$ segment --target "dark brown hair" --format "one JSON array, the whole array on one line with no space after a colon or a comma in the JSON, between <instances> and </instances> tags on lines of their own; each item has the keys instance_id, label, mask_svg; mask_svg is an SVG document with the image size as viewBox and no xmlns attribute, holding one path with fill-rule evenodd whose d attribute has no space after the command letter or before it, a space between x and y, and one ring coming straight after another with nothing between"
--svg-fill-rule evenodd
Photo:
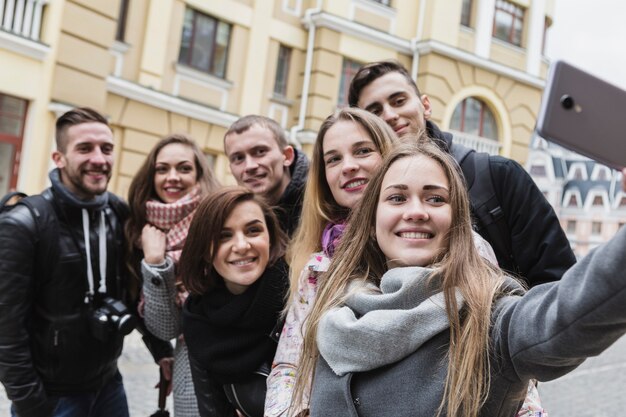
<instances>
[{"instance_id":1,"label":"dark brown hair","mask_svg":"<svg viewBox=\"0 0 626 417\"><path fill-rule=\"evenodd\" d=\"M286 238L272 209L262 199L246 188L238 186L221 188L205 197L200 203L190 226L186 240L179 263L179 270L183 283L190 294L201 295L213 288L222 278L212 266L220 243L220 237L224 225L236 206L244 202L251 201L258 205L262 210L270 238L270 250L268 267L285 254Z\"/></svg>"},{"instance_id":2,"label":"dark brown hair","mask_svg":"<svg viewBox=\"0 0 626 417\"><path fill-rule=\"evenodd\" d=\"M66 132L69 127L85 123L101 123L110 128L108 121L105 117L91 108L83 107L81 108L76 108L68 111L58 118L56 122L55 137L57 150L62 153L66 153L67 141Z\"/></svg>"},{"instance_id":3,"label":"dark brown hair","mask_svg":"<svg viewBox=\"0 0 626 417\"><path fill-rule=\"evenodd\" d=\"M228 129L224 136L224 142L228 135L235 133L240 134L248 130L254 125L258 125L271 131L281 151L289 144L286 137L285 131L277 122L270 118L259 115L246 115L235 121Z\"/></svg>"},{"instance_id":4,"label":"dark brown hair","mask_svg":"<svg viewBox=\"0 0 626 417\"><path fill-rule=\"evenodd\" d=\"M416 83L411 77L409 73L403 65L397 61L393 60L387 60L385 61L379 61L366 64L360 67L350 83L348 97L349 106L354 107L358 107L358 101L361 93L364 88L378 78L386 74L394 72L400 73L414 89L418 97L422 96Z\"/></svg>"},{"instance_id":5,"label":"dark brown hair","mask_svg":"<svg viewBox=\"0 0 626 417\"><path fill-rule=\"evenodd\" d=\"M159 153L163 148L171 144L181 144L188 147L192 150L197 174L196 180L200 187L200 195L206 195L217 188L219 184L207 162L206 158L194 140L184 134L172 134L160 140L152 149L131 182L128 193L128 199L130 214L125 226L125 232L127 244L127 265L133 276L141 282L141 276L139 272L141 253L137 249L135 245L140 238L143 228L146 223L146 202L151 199L158 199L154 186L154 180L156 168L156 160Z\"/></svg>"}]
</instances>

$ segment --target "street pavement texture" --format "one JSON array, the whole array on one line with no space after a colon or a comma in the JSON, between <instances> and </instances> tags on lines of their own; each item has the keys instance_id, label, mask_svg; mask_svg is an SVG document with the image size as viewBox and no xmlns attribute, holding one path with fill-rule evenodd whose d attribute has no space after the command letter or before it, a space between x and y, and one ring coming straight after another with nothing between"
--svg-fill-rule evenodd
<instances>
[{"instance_id":1,"label":"street pavement texture","mask_svg":"<svg viewBox=\"0 0 626 417\"><path fill-rule=\"evenodd\" d=\"M625 415L626 405L626 337L622 337L619 341L601 355L588 360L575 371L557 380L539 384L539 390L543 404L550 417L612 417ZM154 386L158 379L158 369L136 331L126 338L124 350L119 363L127 393L131 417L148 417L156 411L158 393ZM9 417L9 403L3 389L0 389L0 417ZM172 401L170 395L167 407L173 417Z\"/></svg>"}]
</instances>

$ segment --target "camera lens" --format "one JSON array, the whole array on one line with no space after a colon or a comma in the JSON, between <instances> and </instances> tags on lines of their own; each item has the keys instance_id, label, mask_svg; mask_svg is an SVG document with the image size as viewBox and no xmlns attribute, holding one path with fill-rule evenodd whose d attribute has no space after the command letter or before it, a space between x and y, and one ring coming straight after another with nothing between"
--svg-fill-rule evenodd
<instances>
[{"instance_id":1,"label":"camera lens","mask_svg":"<svg viewBox=\"0 0 626 417\"><path fill-rule=\"evenodd\" d=\"M563 95L560 100L561 104L564 109L569 110L573 108L574 106L574 100L571 96L567 95Z\"/></svg>"}]
</instances>

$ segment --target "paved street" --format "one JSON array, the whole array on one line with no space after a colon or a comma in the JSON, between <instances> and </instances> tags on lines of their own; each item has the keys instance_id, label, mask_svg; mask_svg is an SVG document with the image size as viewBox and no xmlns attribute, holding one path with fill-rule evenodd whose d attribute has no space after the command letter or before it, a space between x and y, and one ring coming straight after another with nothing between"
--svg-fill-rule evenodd
<instances>
[{"instance_id":1,"label":"paved street","mask_svg":"<svg viewBox=\"0 0 626 417\"><path fill-rule=\"evenodd\" d=\"M612 417L624 415L626 408L626 337L622 337L615 345L598 357L590 359L574 372L556 381L540 384L541 397L550 417ZM137 333L133 332L126 340L124 352L119 364L125 383L132 417L147 417L157 409L157 390L152 388L158 379L158 370ZM9 406L4 391L0 389L0 417L9 416ZM171 413L171 399L168 399L168 407Z\"/></svg>"}]
</instances>

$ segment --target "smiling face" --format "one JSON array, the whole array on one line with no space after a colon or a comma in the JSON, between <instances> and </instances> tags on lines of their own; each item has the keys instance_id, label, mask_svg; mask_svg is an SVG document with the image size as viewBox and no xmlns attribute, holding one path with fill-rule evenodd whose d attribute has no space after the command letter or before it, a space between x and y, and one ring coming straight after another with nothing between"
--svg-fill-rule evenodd
<instances>
[{"instance_id":1,"label":"smiling face","mask_svg":"<svg viewBox=\"0 0 626 417\"><path fill-rule=\"evenodd\" d=\"M241 294L261 277L268 264L270 252L270 237L263 212L259 205L252 201L244 201L235 206L225 223L220 234L220 242L213 262L213 266L218 274L223 278L227 289L233 294Z\"/></svg>"},{"instance_id":2,"label":"smiling face","mask_svg":"<svg viewBox=\"0 0 626 417\"><path fill-rule=\"evenodd\" d=\"M390 72L379 77L363 88L359 97L358 106L382 118L395 132L400 137L409 134L415 134L425 128L425 121L431 117L431 108L429 100L425 94L419 97L413 86L407 81L403 75L397 72Z\"/></svg>"},{"instance_id":3,"label":"smiling face","mask_svg":"<svg viewBox=\"0 0 626 417\"><path fill-rule=\"evenodd\" d=\"M226 136L224 142L225 152L229 160L231 172L239 184L247 188L256 194L262 195L272 204L277 203L290 181L290 175L289 166L294 162L294 150L290 145L281 150L272 131L258 124L254 124L248 129L240 133L231 133Z\"/></svg>"},{"instance_id":4,"label":"smiling face","mask_svg":"<svg viewBox=\"0 0 626 417\"><path fill-rule=\"evenodd\" d=\"M452 221L449 191L449 183L443 169L434 160L422 155L399 159L392 164L383 178L376 214L376 237L379 247L386 257L389 269L401 266L429 266L447 245L446 238Z\"/></svg>"},{"instance_id":5,"label":"smiling face","mask_svg":"<svg viewBox=\"0 0 626 417\"><path fill-rule=\"evenodd\" d=\"M190 147L180 143L172 143L163 147L158 153L155 160L154 189L159 199L165 203L172 203L177 201L189 193L197 183L197 172L193 150Z\"/></svg>"},{"instance_id":6,"label":"smiling face","mask_svg":"<svg viewBox=\"0 0 626 417\"><path fill-rule=\"evenodd\" d=\"M65 152L55 151L52 156L56 166L60 169L62 183L74 194L80 199L89 200L105 192L112 174L114 141L111 130L107 125L97 122L88 122L70 126L64 134L66 143Z\"/></svg>"},{"instance_id":7,"label":"smiling face","mask_svg":"<svg viewBox=\"0 0 626 417\"><path fill-rule=\"evenodd\" d=\"M380 152L363 127L352 121L339 121L328 130L323 139L323 153L325 174L327 183L336 202L342 207L351 209L360 201L367 184L382 160Z\"/></svg>"}]
</instances>

